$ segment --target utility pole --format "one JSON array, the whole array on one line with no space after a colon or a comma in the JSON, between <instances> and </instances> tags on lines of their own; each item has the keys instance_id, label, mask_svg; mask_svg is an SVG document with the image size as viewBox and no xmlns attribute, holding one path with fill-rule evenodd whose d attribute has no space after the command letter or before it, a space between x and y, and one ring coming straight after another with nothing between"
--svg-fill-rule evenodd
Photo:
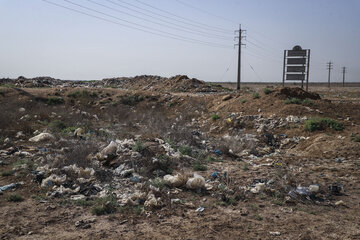
<instances>
[{"instance_id":1,"label":"utility pole","mask_svg":"<svg viewBox=\"0 0 360 240\"><path fill-rule=\"evenodd\" d=\"M346 71L346 67L344 67L342 68L343 80L343 87L345 87L345 77Z\"/></svg>"},{"instance_id":2,"label":"utility pole","mask_svg":"<svg viewBox=\"0 0 360 240\"><path fill-rule=\"evenodd\" d=\"M246 32L246 30L242 30L241 27L241 23L239 26L239 30L237 30L234 32L240 34L234 38L237 39L238 39L238 44L234 44L238 46L238 65L237 82L237 90L240 90L241 74L241 49L242 45L246 45L242 43L242 39L246 37L241 34L244 32Z\"/></svg>"},{"instance_id":3,"label":"utility pole","mask_svg":"<svg viewBox=\"0 0 360 240\"><path fill-rule=\"evenodd\" d=\"M333 68L333 64L331 61L327 63L328 75L328 86L330 89L330 77L331 71Z\"/></svg>"}]
</instances>

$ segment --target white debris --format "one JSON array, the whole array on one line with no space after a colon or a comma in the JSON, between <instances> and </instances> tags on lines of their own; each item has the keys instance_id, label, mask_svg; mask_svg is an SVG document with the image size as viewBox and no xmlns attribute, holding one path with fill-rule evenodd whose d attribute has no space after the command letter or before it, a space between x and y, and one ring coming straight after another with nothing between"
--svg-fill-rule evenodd
<instances>
[{"instance_id":1,"label":"white debris","mask_svg":"<svg viewBox=\"0 0 360 240\"><path fill-rule=\"evenodd\" d=\"M169 175L165 175L163 179L164 179L165 184L175 187L179 187L185 184L187 180L186 177L180 174L176 174L175 176Z\"/></svg>"},{"instance_id":2,"label":"white debris","mask_svg":"<svg viewBox=\"0 0 360 240\"><path fill-rule=\"evenodd\" d=\"M36 136L29 139L30 142L39 142L51 140L54 140L55 138L52 134L48 133L40 133L40 134Z\"/></svg>"},{"instance_id":3,"label":"white debris","mask_svg":"<svg viewBox=\"0 0 360 240\"><path fill-rule=\"evenodd\" d=\"M189 189L198 189L205 188L205 180L202 176L195 173L194 172L194 177L191 178L187 181L186 186Z\"/></svg>"},{"instance_id":4,"label":"white debris","mask_svg":"<svg viewBox=\"0 0 360 240\"><path fill-rule=\"evenodd\" d=\"M161 199L159 198L157 199L154 194L150 193L150 195L149 193L147 199L144 203L144 207L148 209L149 209L160 206L160 201Z\"/></svg>"},{"instance_id":5,"label":"white debris","mask_svg":"<svg viewBox=\"0 0 360 240\"><path fill-rule=\"evenodd\" d=\"M61 176L55 175L57 174L53 174L51 175L47 178L43 179L42 182L41 186L44 187L50 187L54 184L55 184L59 185L64 183L66 180L66 175Z\"/></svg>"}]
</instances>

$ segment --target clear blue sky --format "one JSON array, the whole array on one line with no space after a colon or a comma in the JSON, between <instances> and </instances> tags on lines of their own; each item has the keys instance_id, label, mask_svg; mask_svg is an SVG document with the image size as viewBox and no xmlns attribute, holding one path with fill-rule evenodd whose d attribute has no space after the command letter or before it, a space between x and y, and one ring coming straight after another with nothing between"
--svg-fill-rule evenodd
<instances>
[{"instance_id":1,"label":"clear blue sky","mask_svg":"<svg viewBox=\"0 0 360 240\"><path fill-rule=\"evenodd\" d=\"M113 0L69 0L74 3L90 9L85 9L62 0L48 0L48 1L82 11L110 21L108 22L52 5L41 0L0 0L0 77L17 77L21 75L28 77L47 76L64 79L101 79L106 77L131 76L146 74L166 76L182 74L208 81L236 81L236 58L237 50L232 47L234 43L233 30L237 29L240 22L247 31L247 46L243 50L242 81L281 81L282 73L282 57L284 49L289 49L298 44L305 48L311 48L310 81L327 81L326 61L332 60L334 64L331 81L341 81L341 67L348 67L347 81L360 81L360 0L306 0L302 1L282 0ZM224 46L229 48L214 47L213 43ZM186 41L202 42L201 44L191 43ZM167 12L175 14L169 16ZM120 25L125 24L131 28Z\"/></svg>"}]
</instances>

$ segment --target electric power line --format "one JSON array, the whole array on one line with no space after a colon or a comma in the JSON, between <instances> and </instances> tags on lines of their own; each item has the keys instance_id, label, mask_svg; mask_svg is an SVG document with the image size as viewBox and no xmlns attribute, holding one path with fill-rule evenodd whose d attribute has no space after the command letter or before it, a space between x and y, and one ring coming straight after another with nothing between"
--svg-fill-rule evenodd
<instances>
[{"instance_id":1,"label":"electric power line","mask_svg":"<svg viewBox=\"0 0 360 240\"><path fill-rule=\"evenodd\" d=\"M216 47L226 48L230 48L230 46L220 44L211 42L203 41L196 39L190 38L186 38L179 35L160 30L132 22L127 20L122 19L112 15L87 7L80 4L75 3L69 0L62 0L64 1L71 4L90 11L103 15L107 17L113 18L120 21L124 22L128 24L135 25L134 29L140 30L143 31L154 34L154 32L153 31L161 33L160 36L170 37L174 39L190 42L195 43L209 45ZM44 1L51 4L63 7L70 9L69 7L66 7L62 5L47 1L48 0L42 0ZM152 31L150 31L146 29L150 29ZM140 28L144 28L145 29L140 29ZM75 11L79 12L78 10ZM129 27L127 24L126 26Z\"/></svg>"},{"instance_id":2,"label":"electric power line","mask_svg":"<svg viewBox=\"0 0 360 240\"><path fill-rule=\"evenodd\" d=\"M254 46L258 48L266 51L272 54L276 54L280 56L283 54L281 54L283 50L275 50L274 48L270 47L267 45L265 45L258 40L254 38L251 36L246 36L248 37L255 41L257 43L252 42L247 39L247 42Z\"/></svg>"},{"instance_id":3,"label":"electric power line","mask_svg":"<svg viewBox=\"0 0 360 240\"><path fill-rule=\"evenodd\" d=\"M159 8L139 0L134 0L137 2L141 4L156 10L167 14L171 16L172 17L167 17L173 19L173 17L179 18L176 20L179 21L178 19L181 19L187 21L186 25L187 24L197 27L204 28L213 31L219 32L226 33L230 34L232 31L230 30L217 27L206 24L189 19L183 17L165 10ZM123 2L125 1L119 0L117 0ZM128 3L127 3L127 4L131 5ZM135 6L137 5L132 5Z\"/></svg>"},{"instance_id":4,"label":"electric power line","mask_svg":"<svg viewBox=\"0 0 360 240\"><path fill-rule=\"evenodd\" d=\"M131 11L148 17L152 19L155 19L166 24L156 22L152 20L131 14L127 12L122 11L118 9L113 8L106 5L95 2L92 0L86 0L93 3L99 5L117 12L120 12L133 17L141 19L145 21L154 23L155 24L167 27L173 29L199 35L202 36L211 38L215 38L225 40L229 39L221 35L207 32L188 27L162 19L161 17L157 17L157 14L152 13L152 15L150 14L145 13L147 12L137 10L118 3L111 0L105 0L108 2L112 4Z\"/></svg>"},{"instance_id":5,"label":"electric power line","mask_svg":"<svg viewBox=\"0 0 360 240\"><path fill-rule=\"evenodd\" d=\"M234 21L229 19L216 14L210 12L198 7L192 5L179 0L174 0L181 4L190 8L194 9L198 11L209 15L226 21L235 24L233 23L237 24L238 23Z\"/></svg>"},{"instance_id":6,"label":"electric power line","mask_svg":"<svg viewBox=\"0 0 360 240\"><path fill-rule=\"evenodd\" d=\"M254 69L250 63L248 63L250 67L258 79L262 82L263 82L263 80L260 76Z\"/></svg>"},{"instance_id":7,"label":"electric power line","mask_svg":"<svg viewBox=\"0 0 360 240\"><path fill-rule=\"evenodd\" d=\"M249 48L245 48L244 50L245 54L259 59L263 61L265 61L269 62L269 61L270 60L273 62L275 62L282 63L282 62L279 58L267 55L262 55L256 52L250 51ZM251 50L253 50L252 48ZM269 60L268 59L267 61L268 58Z\"/></svg>"},{"instance_id":8,"label":"electric power line","mask_svg":"<svg viewBox=\"0 0 360 240\"><path fill-rule=\"evenodd\" d=\"M232 58L231 62L230 63L222 75L219 81L221 82L225 76L227 72L228 72L235 61L235 60L237 56L236 53Z\"/></svg>"}]
</instances>

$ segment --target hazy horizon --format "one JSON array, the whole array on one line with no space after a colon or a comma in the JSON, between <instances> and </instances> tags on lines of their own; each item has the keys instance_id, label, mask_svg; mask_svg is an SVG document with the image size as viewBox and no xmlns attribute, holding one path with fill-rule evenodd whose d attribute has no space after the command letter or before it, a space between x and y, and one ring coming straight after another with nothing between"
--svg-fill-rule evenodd
<instances>
[{"instance_id":1,"label":"hazy horizon","mask_svg":"<svg viewBox=\"0 0 360 240\"><path fill-rule=\"evenodd\" d=\"M334 64L331 80L336 83L342 80L341 67L345 66L348 70L346 77L347 82L359 82L360 68L356 67L360 60L360 15L360 1L352 0L345 1L335 0L303 1L299 2L283 0L266 1L212 0L207 1L201 0L140 0L73 0L69 1L51 0L47 1L35 0L0 0L0 20L2 44L0 46L0 78L23 76L27 77L48 76L60 79L83 80L100 80L104 78L143 75L156 75L167 77L182 74L209 82L235 82L237 70L237 49L233 49L233 31L237 29L239 22L247 32L242 57L242 82L282 82L283 49L291 49L295 44L311 50L310 82L327 82L326 62L331 60ZM48 2L60 5L56 6Z\"/></svg>"}]
</instances>

